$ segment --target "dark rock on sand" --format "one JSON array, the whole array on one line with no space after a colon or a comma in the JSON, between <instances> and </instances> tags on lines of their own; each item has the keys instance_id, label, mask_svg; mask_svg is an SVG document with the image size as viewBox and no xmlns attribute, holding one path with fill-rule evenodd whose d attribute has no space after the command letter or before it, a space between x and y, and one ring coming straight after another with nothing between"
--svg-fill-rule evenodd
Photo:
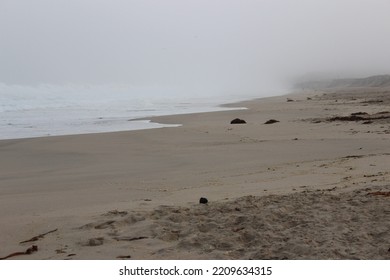
<instances>
[{"instance_id":1,"label":"dark rock on sand","mask_svg":"<svg viewBox=\"0 0 390 280\"><path fill-rule=\"evenodd\" d=\"M208 199L203 197L201 197L199 201L200 204L207 204L208 203Z\"/></svg>"},{"instance_id":2,"label":"dark rock on sand","mask_svg":"<svg viewBox=\"0 0 390 280\"><path fill-rule=\"evenodd\" d=\"M263 124L273 124L278 122L280 121L273 119L271 119L267 121Z\"/></svg>"},{"instance_id":3,"label":"dark rock on sand","mask_svg":"<svg viewBox=\"0 0 390 280\"><path fill-rule=\"evenodd\" d=\"M233 120L229 123L232 124L246 124L246 121L238 118L237 118Z\"/></svg>"}]
</instances>

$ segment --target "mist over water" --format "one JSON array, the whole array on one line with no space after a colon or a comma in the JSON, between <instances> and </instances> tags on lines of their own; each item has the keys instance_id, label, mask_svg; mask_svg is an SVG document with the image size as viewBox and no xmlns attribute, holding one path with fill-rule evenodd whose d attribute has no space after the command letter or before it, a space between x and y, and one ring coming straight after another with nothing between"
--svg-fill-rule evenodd
<instances>
[{"instance_id":1,"label":"mist over water","mask_svg":"<svg viewBox=\"0 0 390 280\"><path fill-rule=\"evenodd\" d=\"M174 88L154 87L137 87L121 84L89 85L58 85L52 84L30 85L8 85L0 83L0 112L20 111L46 109L75 108L99 108L103 109L113 106L119 109L127 110L152 110L156 104L176 104L177 107L181 104L208 105L214 106L224 103L237 101L243 98L252 98L280 94L283 89L273 88L268 90L264 89L262 93L258 92L252 92L240 93L228 92L222 93L204 90L200 91Z\"/></svg>"},{"instance_id":2,"label":"mist over water","mask_svg":"<svg viewBox=\"0 0 390 280\"><path fill-rule=\"evenodd\" d=\"M0 139L8 139L45 136L76 134L146 129L181 125L179 124L159 124L133 119L165 115L226 110L230 109L218 107L222 104L242 100L243 96L231 94L220 95L203 92L196 94L189 92L172 91L159 88L139 88L123 85L90 85L86 86L74 85L61 86L53 85L25 86L0 84ZM276 94L271 91L266 91L262 94L247 95L246 98L254 98Z\"/></svg>"},{"instance_id":3,"label":"mist over water","mask_svg":"<svg viewBox=\"0 0 390 280\"><path fill-rule=\"evenodd\" d=\"M173 113L208 110L217 104L244 99L280 94L299 78L307 76L345 78L390 73L390 19L388 15L390 1L386 0L167 0L126 0L0 0L0 111L2 124L11 126L18 117L33 121L37 115L51 113L52 129L60 126L55 117L61 115L66 119L79 117L104 118L129 118L146 114ZM35 126L24 121L19 121L29 127Z\"/></svg>"},{"instance_id":4,"label":"mist over water","mask_svg":"<svg viewBox=\"0 0 390 280\"><path fill-rule=\"evenodd\" d=\"M382 74L390 71L390 20L388 16L390 5L388 0L188 0L167 0L163 1L147 0L55 0L1 0L0 5L0 82L11 84L128 84L136 87L175 88L222 93L226 91L241 93L260 91L264 85L283 85L295 77L314 72L332 73L336 76L349 76Z\"/></svg>"}]
</instances>

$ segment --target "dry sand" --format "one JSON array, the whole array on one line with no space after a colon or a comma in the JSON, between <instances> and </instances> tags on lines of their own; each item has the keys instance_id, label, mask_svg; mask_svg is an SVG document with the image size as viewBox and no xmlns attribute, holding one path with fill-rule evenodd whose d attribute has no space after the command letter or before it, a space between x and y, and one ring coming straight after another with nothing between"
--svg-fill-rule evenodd
<instances>
[{"instance_id":1,"label":"dry sand","mask_svg":"<svg viewBox=\"0 0 390 280\"><path fill-rule=\"evenodd\" d=\"M9 259L113 259L120 258L143 259L390 259L390 144L390 88L346 88L296 94L250 101L233 105L249 107L245 110L159 117L153 120L163 123L183 124L183 127L123 132L0 141L0 257L32 248L29 255L14 254ZM246 120L247 124L231 126L230 121L236 117ZM208 205L199 204L199 197L208 197ZM273 124L263 124L271 118L280 121Z\"/></svg>"}]
</instances>

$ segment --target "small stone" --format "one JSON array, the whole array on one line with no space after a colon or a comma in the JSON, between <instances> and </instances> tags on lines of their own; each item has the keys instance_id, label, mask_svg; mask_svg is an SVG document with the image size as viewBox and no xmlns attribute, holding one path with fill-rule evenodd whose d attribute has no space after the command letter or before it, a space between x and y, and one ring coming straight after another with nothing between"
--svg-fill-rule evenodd
<instances>
[{"instance_id":1,"label":"small stone","mask_svg":"<svg viewBox=\"0 0 390 280\"><path fill-rule=\"evenodd\" d=\"M203 197L201 197L199 201L200 204L207 204L208 203L208 199Z\"/></svg>"}]
</instances>

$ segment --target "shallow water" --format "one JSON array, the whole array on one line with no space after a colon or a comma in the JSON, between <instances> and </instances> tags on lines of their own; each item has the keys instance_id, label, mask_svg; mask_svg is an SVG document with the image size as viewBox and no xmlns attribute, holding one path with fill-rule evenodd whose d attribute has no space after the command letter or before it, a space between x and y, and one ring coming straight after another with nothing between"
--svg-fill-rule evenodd
<instances>
[{"instance_id":1,"label":"shallow water","mask_svg":"<svg viewBox=\"0 0 390 280\"><path fill-rule=\"evenodd\" d=\"M226 110L232 109L218 106L221 104L270 95L269 93L261 95L207 94L188 94L154 89L142 90L121 86L55 86L51 85L29 86L12 86L0 84L0 139L10 139L56 135L64 135L88 133L107 132L146 129L181 125L179 124L159 124L148 121L141 121L133 119L177 114Z\"/></svg>"}]
</instances>

